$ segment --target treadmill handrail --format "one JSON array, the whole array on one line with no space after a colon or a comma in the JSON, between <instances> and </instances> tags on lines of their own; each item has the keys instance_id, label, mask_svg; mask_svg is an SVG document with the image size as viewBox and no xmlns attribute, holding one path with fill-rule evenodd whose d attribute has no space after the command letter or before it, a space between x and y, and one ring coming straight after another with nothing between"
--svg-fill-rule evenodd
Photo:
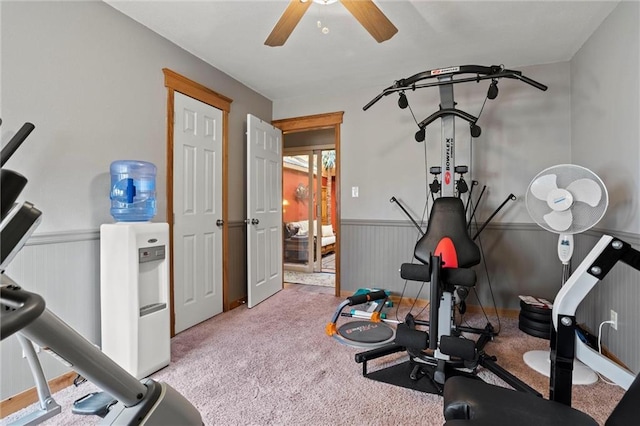
<instances>
[{"instance_id":1,"label":"treadmill handrail","mask_svg":"<svg viewBox=\"0 0 640 426\"><path fill-rule=\"evenodd\" d=\"M0 341L8 337L26 327L39 317L44 312L46 304L43 298L38 294L27 291L14 284L2 285L0 288L0 298L3 306L10 309L1 309L0 336ZM3 279L8 278L3 274Z\"/></svg>"},{"instance_id":2,"label":"treadmill handrail","mask_svg":"<svg viewBox=\"0 0 640 426\"><path fill-rule=\"evenodd\" d=\"M365 111L382 98L392 93L409 89L414 90L421 88L468 82L478 82L482 80L491 79L508 78L520 80L542 91L546 91L549 87L523 75L521 71L505 69L501 66L494 65L489 67L476 65L464 65L424 71L403 79L397 80L393 85L388 87L362 108ZM475 77L470 77L455 79L449 79L445 81L436 81L419 84L415 84L424 80L446 76L460 75L461 74L475 74Z\"/></svg>"}]
</instances>

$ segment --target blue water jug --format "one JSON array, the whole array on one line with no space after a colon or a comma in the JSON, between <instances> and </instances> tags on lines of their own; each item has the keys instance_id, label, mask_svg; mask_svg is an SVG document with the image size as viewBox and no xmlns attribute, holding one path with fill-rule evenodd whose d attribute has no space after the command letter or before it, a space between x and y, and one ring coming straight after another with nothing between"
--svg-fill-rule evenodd
<instances>
[{"instance_id":1,"label":"blue water jug","mask_svg":"<svg viewBox=\"0 0 640 426\"><path fill-rule=\"evenodd\" d=\"M111 190L110 194L111 204L110 212L116 221L121 222L150 221L156 215L156 195L155 188L156 166L149 162L133 160L119 160L112 163L110 167L111 179Z\"/></svg>"}]
</instances>

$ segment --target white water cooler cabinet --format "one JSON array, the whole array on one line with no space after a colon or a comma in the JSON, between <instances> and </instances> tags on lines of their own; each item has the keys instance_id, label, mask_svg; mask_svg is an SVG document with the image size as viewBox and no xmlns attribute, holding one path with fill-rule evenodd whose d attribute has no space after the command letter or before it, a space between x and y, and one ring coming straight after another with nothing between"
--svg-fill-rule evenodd
<instances>
[{"instance_id":1,"label":"white water cooler cabinet","mask_svg":"<svg viewBox=\"0 0 640 426\"><path fill-rule=\"evenodd\" d=\"M168 223L136 222L120 222L113 224L105 224L100 227L101 325L102 349L104 353L136 378L141 379L170 364L170 324L169 301L169 246Z\"/></svg>"}]
</instances>

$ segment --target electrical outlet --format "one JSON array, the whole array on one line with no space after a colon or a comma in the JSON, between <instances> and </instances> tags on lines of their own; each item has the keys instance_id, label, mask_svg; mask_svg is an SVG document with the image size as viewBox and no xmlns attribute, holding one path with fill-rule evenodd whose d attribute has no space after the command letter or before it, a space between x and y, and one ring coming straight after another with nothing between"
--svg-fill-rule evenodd
<instances>
[{"instance_id":1,"label":"electrical outlet","mask_svg":"<svg viewBox=\"0 0 640 426\"><path fill-rule=\"evenodd\" d=\"M617 330L618 326L618 315L616 311L612 310L610 310L610 314L612 323L611 325L614 330Z\"/></svg>"}]
</instances>

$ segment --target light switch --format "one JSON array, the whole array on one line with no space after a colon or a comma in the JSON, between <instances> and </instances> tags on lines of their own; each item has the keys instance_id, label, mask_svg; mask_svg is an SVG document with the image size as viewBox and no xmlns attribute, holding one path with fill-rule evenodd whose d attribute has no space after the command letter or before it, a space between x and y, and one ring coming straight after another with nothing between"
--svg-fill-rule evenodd
<instances>
[{"instance_id":1,"label":"light switch","mask_svg":"<svg viewBox=\"0 0 640 426\"><path fill-rule=\"evenodd\" d=\"M359 187L355 186L353 187L352 188L352 196L353 198L357 198L359 195Z\"/></svg>"}]
</instances>

